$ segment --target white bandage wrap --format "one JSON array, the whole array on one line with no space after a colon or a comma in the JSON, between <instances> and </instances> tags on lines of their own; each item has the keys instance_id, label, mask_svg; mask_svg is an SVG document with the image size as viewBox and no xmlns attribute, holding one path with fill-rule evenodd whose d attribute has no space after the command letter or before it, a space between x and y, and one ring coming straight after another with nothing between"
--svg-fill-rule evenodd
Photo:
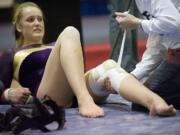
<instances>
[{"instance_id":1,"label":"white bandage wrap","mask_svg":"<svg viewBox=\"0 0 180 135\"><path fill-rule=\"evenodd\" d=\"M96 78L102 76L109 70L116 67L117 65L117 63L113 60L109 59L105 61L100 65L93 69L94 70L96 70L94 72L96 73L94 74Z\"/></svg>"},{"instance_id":2,"label":"white bandage wrap","mask_svg":"<svg viewBox=\"0 0 180 135\"><path fill-rule=\"evenodd\" d=\"M103 86L103 82L98 82L98 81L100 78L101 77L109 70L116 67L117 63L116 65L116 62L110 59L109 59L105 61L100 65L90 71L89 81L89 85L91 89L91 90L96 96L105 97L103 96L108 96L109 94L110 93L101 86Z\"/></svg>"},{"instance_id":3,"label":"white bandage wrap","mask_svg":"<svg viewBox=\"0 0 180 135\"><path fill-rule=\"evenodd\" d=\"M120 93L120 87L122 80L129 74L126 71L118 66L117 63L112 60L106 60L105 62L95 68L90 71L89 80L89 85L93 93L98 96L108 96L111 92L107 90L103 87L104 83L104 79L108 77L109 77L112 88L118 93Z\"/></svg>"},{"instance_id":4,"label":"white bandage wrap","mask_svg":"<svg viewBox=\"0 0 180 135\"><path fill-rule=\"evenodd\" d=\"M106 71L103 66L104 65L101 65L97 66L94 70L93 68L93 73L91 73L95 76L93 77L97 77L94 75L102 76ZM95 74L95 72L96 72L96 73Z\"/></svg>"},{"instance_id":5,"label":"white bandage wrap","mask_svg":"<svg viewBox=\"0 0 180 135\"><path fill-rule=\"evenodd\" d=\"M128 76L128 73L123 69L119 67L115 67L117 68L114 68L110 70L109 70L97 81L100 83L106 78L108 77L110 80L112 88L118 93L120 94L120 86L122 82L123 79L127 76Z\"/></svg>"},{"instance_id":6,"label":"white bandage wrap","mask_svg":"<svg viewBox=\"0 0 180 135\"><path fill-rule=\"evenodd\" d=\"M110 94L101 86L103 85L99 82L98 81L99 77L97 77L95 69L93 69L90 74L89 78L88 82L89 80L89 85L91 89L91 90L93 93L94 94L97 96L102 97L108 96Z\"/></svg>"}]
</instances>

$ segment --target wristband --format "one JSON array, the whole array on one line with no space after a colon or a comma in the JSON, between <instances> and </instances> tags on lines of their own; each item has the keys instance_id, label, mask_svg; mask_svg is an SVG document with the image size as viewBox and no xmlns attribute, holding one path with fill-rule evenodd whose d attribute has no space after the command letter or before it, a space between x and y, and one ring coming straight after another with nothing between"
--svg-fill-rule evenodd
<instances>
[{"instance_id":1,"label":"wristband","mask_svg":"<svg viewBox=\"0 0 180 135\"><path fill-rule=\"evenodd\" d=\"M5 89L4 96L4 97L6 101L10 101L10 92L14 89L10 88L6 90Z\"/></svg>"}]
</instances>

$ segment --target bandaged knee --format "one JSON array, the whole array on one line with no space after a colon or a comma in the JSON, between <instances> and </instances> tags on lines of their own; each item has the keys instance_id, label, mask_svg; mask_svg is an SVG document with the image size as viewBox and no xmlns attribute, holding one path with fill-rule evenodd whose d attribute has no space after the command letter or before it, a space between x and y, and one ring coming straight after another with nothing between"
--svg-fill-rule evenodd
<instances>
[{"instance_id":1,"label":"bandaged knee","mask_svg":"<svg viewBox=\"0 0 180 135\"><path fill-rule=\"evenodd\" d=\"M95 78L96 79L97 79L102 76L109 70L113 68L117 67L117 63L113 60L109 59L105 61L100 65L95 68L94 68L92 73Z\"/></svg>"},{"instance_id":2,"label":"bandaged knee","mask_svg":"<svg viewBox=\"0 0 180 135\"><path fill-rule=\"evenodd\" d=\"M118 94L120 90L120 86L122 81L128 74L126 71L121 68L112 60L107 60L102 64L92 70L90 74L89 80L89 84L92 91L95 95L100 96L107 96L111 93L106 89L105 89L104 85L104 81L107 76L110 80L111 85L114 90L115 90Z\"/></svg>"},{"instance_id":3,"label":"bandaged knee","mask_svg":"<svg viewBox=\"0 0 180 135\"><path fill-rule=\"evenodd\" d=\"M117 68L114 68L110 70L107 71L103 76L99 78L98 83L102 84L105 79L105 78L109 78L111 86L119 95L120 93L120 87L122 83L122 82L129 74L123 69L119 67L115 67Z\"/></svg>"},{"instance_id":4,"label":"bandaged knee","mask_svg":"<svg viewBox=\"0 0 180 135\"><path fill-rule=\"evenodd\" d=\"M110 93L106 90L105 89L102 85L103 84L97 81L107 72L107 71L116 67L117 65L115 61L111 60L107 60L100 65L90 71L90 74L88 82L89 82L89 85L93 93L97 96L103 97L104 96L108 96L109 94Z\"/></svg>"}]
</instances>

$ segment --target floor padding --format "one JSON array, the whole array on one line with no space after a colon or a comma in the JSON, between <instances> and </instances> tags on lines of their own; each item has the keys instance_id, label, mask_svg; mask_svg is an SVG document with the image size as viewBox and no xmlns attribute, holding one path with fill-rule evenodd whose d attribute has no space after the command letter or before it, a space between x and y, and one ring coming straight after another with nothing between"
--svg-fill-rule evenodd
<instances>
[{"instance_id":1,"label":"floor padding","mask_svg":"<svg viewBox=\"0 0 180 135\"><path fill-rule=\"evenodd\" d=\"M130 107L130 103L121 98L117 95L111 95L108 99L106 104L102 105L103 108L105 112L105 117L99 118L85 118L80 116L77 109L66 109L66 119L67 121L63 130L55 131L47 133L42 133L41 131L37 130L27 130L20 134L25 135L179 135L180 131L180 113L178 112L176 116L172 117L163 117L155 116L157 117L152 117L145 113L139 112L131 111ZM0 135L12 135L12 133L8 132L6 133L0 133ZM5 106L0 106L0 110L3 111L5 110Z\"/></svg>"}]
</instances>

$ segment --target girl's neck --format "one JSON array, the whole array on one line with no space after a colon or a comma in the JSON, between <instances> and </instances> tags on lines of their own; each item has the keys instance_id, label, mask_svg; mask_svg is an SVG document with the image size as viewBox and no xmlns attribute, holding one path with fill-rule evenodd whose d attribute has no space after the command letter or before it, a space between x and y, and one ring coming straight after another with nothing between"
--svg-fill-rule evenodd
<instances>
[{"instance_id":1,"label":"girl's neck","mask_svg":"<svg viewBox=\"0 0 180 135\"><path fill-rule=\"evenodd\" d=\"M22 47L26 47L30 45L37 45L42 44L42 41L38 41L32 42L33 41L29 42L24 42L22 45Z\"/></svg>"}]
</instances>

